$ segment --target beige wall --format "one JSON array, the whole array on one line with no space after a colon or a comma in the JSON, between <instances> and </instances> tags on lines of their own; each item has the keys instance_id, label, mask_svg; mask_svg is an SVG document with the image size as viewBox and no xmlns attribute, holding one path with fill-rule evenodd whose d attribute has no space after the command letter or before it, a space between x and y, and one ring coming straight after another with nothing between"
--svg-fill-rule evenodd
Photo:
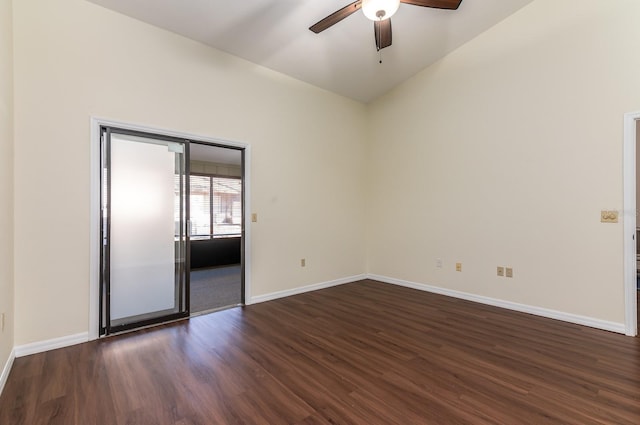
<instances>
[{"instance_id":1,"label":"beige wall","mask_svg":"<svg viewBox=\"0 0 640 425\"><path fill-rule=\"evenodd\" d=\"M16 345L88 331L89 284L90 116L181 131L252 144L251 207L259 216L259 222L252 225L252 295L260 295L364 273L364 189L363 167L365 106L81 0L21 0L15 4L15 142L16 216L15 231ZM299 267L301 257L308 259L306 268Z\"/></svg>"},{"instance_id":2,"label":"beige wall","mask_svg":"<svg viewBox=\"0 0 640 425\"><path fill-rule=\"evenodd\" d=\"M364 273L370 273L616 322L623 323L622 225L600 224L600 209L622 209L622 115L640 109L640 60L638 56L640 4L634 0L538 0L367 107L80 0L22 0L14 3L15 159L15 343L19 345L87 331L89 294L90 116L95 116L252 144L252 211L259 213L259 222L252 225L253 296ZM2 116L1 170L9 177L0 182L1 205L0 232L11 235L11 135L11 107ZM2 237L1 297L11 296L11 243ZM10 2L2 0L2 64L10 64ZM11 99L11 78L2 74L0 97L4 103ZM495 266L513 266L515 278L497 278ZM2 340L0 356L5 356L11 344ZM463 262L463 273L454 272L455 261ZM444 268L435 268L435 258L443 258ZM305 269L298 265L302 257L308 259Z\"/></svg>"},{"instance_id":3,"label":"beige wall","mask_svg":"<svg viewBox=\"0 0 640 425\"><path fill-rule=\"evenodd\" d=\"M537 0L374 103L370 111L369 185L370 207L368 254L370 272L386 276L619 323L624 323L622 250L623 244L622 224L600 224L600 209L622 209L623 113L640 110L640 24L640 2L599 0ZM496 266L513 266L514 279L496 277ZM435 268L436 257L443 258L444 268ZM455 272L456 261L463 262L463 272Z\"/></svg>"},{"instance_id":4,"label":"beige wall","mask_svg":"<svg viewBox=\"0 0 640 425\"><path fill-rule=\"evenodd\" d=\"M5 326L4 331L0 331L0 373L11 354L14 340L14 296L13 273L13 87L12 10L11 0L0 0L0 313L5 313Z\"/></svg>"}]
</instances>

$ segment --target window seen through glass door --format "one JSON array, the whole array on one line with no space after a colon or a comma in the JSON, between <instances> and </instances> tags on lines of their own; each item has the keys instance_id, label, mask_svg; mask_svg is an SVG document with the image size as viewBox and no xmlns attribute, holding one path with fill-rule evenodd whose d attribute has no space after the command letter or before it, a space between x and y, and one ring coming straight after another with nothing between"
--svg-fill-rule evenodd
<instances>
[{"instance_id":1,"label":"window seen through glass door","mask_svg":"<svg viewBox=\"0 0 640 425\"><path fill-rule=\"evenodd\" d=\"M209 239L219 237L237 236L241 235L242 213L242 186L240 178L215 176L211 175L190 175L190 229L191 239ZM178 196L178 186L176 186L176 196Z\"/></svg>"}]
</instances>

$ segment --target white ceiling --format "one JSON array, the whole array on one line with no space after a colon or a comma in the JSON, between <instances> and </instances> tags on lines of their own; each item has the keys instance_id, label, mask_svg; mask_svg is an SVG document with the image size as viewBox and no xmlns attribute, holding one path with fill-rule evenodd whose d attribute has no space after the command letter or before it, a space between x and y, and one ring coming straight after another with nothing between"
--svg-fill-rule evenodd
<instances>
[{"instance_id":1,"label":"white ceiling","mask_svg":"<svg viewBox=\"0 0 640 425\"><path fill-rule=\"evenodd\" d=\"M209 45L218 49L325 89L362 102L369 102L491 27L533 0L464 0L457 11L435 9L403 4L392 18L393 45L381 51L383 63L379 63L373 35L373 24L359 11L321 33L315 34L308 30L309 26L354 0L135 0L88 0L94 3Z\"/></svg>"}]
</instances>

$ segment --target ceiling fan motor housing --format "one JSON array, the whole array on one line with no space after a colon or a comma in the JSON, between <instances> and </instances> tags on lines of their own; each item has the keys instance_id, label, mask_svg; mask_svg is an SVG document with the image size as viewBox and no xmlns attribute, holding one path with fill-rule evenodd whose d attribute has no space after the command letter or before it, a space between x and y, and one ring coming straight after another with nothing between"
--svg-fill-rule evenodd
<instances>
[{"instance_id":1,"label":"ceiling fan motor housing","mask_svg":"<svg viewBox=\"0 0 640 425\"><path fill-rule=\"evenodd\" d=\"M363 12L367 18L373 21L377 21L390 18L398 9L400 4L400 0L362 0L362 8Z\"/></svg>"}]
</instances>

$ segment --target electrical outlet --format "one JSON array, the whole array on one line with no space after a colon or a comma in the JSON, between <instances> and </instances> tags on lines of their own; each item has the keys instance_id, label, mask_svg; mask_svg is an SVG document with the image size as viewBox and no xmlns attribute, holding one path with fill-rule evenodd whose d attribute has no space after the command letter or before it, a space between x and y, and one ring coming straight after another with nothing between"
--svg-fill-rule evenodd
<instances>
[{"instance_id":1,"label":"electrical outlet","mask_svg":"<svg viewBox=\"0 0 640 425\"><path fill-rule=\"evenodd\" d=\"M300 262L301 266L301 267L305 267L306 265L306 259L303 258L303 260L302 258Z\"/></svg>"},{"instance_id":2,"label":"electrical outlet","mask_svg":"<svg viewBox=\"0 0 640 425\"><path fill-rule=\"evenodd\" d=\"M462 270L462 263L458 262L457 264L456 262L456 270L457 272L461 272Z\"/></svg>"},{"instance_id":3,"label":"electrical outlet","mask_svg":"<svg viewBox=\"0 0 640 425\"><path fill-rule=\"evenodd\" d=\"M504 271L505 273L504 267L500 266L499 266L497 268L497 276L501 276L502 278L504 275Z\"/></svg>"},{"instance_id":4,"label":"electrical outlet","mask_svg":"<svg viewBox=\"0 0 640 425\"><path fill-rule=\"evenodd\" d=\"M436 258L435 262L436 268L442 268L443 266L443 262L441 258Z\"/></svg>"},{"instance_id":5,"label":"electrical outlet","mask_svg":"<svg viewBox=\"0 0 640 425\"><path fill-rule=\"evenodd\" d=\"M512 278L513 276L513 268L509 267L508 266L505 270L505 274L507 278Z\"/></svg>"}]
</instances>

